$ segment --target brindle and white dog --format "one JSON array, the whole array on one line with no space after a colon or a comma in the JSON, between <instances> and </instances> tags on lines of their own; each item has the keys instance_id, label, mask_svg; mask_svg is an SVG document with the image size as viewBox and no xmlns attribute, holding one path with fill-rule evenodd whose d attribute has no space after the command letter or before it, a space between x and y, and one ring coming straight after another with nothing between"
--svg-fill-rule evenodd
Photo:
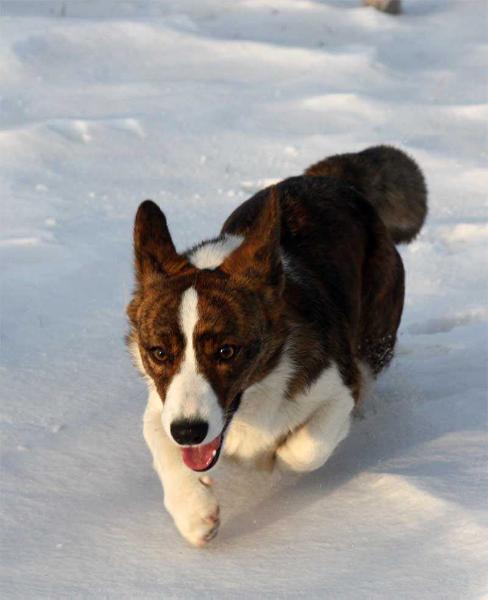
<instances>
[{"instance_id":1,"label":"brindle and white dog","mask_svg":"<svg viewBox=\"0 0 488 600\"><path fill-rule=\"evenodd\" d=\"M395 243L409 242L419 232L427 212L426 189L422 174L413 160L395 148L380 146L355 154L335 155L309 168L303 176L290 178L262 191L238 207L226 221L219 236L179 255L172 241L164 215L155 203L145 200L137 211L134 234L136 290L127 310L131 325L129 343L136 362L148 383L149 397L144 417L144 434L164 489L165 505L183 536L193 544L202 546L215 536L219 525L219 506L208 477L202 474L216 465L221 452L248 463L301 472L320 468L348 433L352 410L360 400L369 377L374 378L391 360L403 306L405 273Z\"/></svg>"}]
</instances>

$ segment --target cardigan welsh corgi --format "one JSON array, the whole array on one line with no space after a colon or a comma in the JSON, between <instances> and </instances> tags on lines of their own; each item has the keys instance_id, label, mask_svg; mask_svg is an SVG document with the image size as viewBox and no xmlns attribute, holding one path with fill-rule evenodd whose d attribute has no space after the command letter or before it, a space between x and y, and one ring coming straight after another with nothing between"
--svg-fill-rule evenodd
<instances>
[{"instance_id":1,"label":"cardigan welsh corgi","mask_svg":"<svg viewBox=\"0 0 488 600\"><path fill-rule=\"evenodd\" d=\"M164 488L165 505L183 536L195 546L203 546L216 535L219 525L219 507L207 471L214 468L222 453L255 466L303 472L320 468L349 432L352 411L364 394L368 381L375 378L392 358L404 300L404 269L395 245L411 241L418 234L427 213L427 193L423 175L414 161L399 149L380 145L355 153L332 156L308 168L302 176L292 177L261 191L238 207L225 221L219 237L201 243L184 253L176 252L164 214L156 204L148 200L140 205L135 219L134 236L136 289L127 310L131 326L128 342L136 363L148 384L149 396L144 418L144 436Z\"/></svg>"}]
</instances>

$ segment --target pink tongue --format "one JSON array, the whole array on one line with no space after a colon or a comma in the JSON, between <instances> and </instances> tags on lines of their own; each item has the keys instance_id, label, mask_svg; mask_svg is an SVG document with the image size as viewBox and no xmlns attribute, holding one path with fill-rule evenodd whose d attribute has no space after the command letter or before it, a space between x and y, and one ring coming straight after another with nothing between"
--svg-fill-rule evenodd
<instances>
[{"instance_id":1,"label":"pink tongue","mask_svg":"<svg viewBox=\"0 0 488 600\"><path fill-rule=\"evenodd\" d=\"M202 471L206 469L210 466L216 455L221 444L221 434L212 441L206 445L186 447L182 449L182 455L185 465L195 471Z\"/></svg>"}]
</instances>

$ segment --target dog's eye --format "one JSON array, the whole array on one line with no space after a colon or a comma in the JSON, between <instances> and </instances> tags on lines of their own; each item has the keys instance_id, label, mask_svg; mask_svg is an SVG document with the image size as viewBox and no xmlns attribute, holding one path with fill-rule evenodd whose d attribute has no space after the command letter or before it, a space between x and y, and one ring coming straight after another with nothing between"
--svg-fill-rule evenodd
<instances>
[{"instance_id":1,"label":"dog's eye","mask_svg":"<svg viewBox=\"0 0 488 600\"><path fill-rule=\"evenodd\" d=\"M217 356L218 360L223 361L227 361L233 358L236 354L237 350L236 346L226 344L219 348L217 352Z\"/></svg>"},{"instance_id":2,"label":"dog's eye","mask_svg":"<svg viewBox=\"0 0 488 600\"><path fill-rule=\"evenodd\" d=\"M154 347L150 349L150 353L152 357L155 361L160 363L165 362L168 358L168 354L163 348L159 347Z\"/></svg>"}]
</instances>

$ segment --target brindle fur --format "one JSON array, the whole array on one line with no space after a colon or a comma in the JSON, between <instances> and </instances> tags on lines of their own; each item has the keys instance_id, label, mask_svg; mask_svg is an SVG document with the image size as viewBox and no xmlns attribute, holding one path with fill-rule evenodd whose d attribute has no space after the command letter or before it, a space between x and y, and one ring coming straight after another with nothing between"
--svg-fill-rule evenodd
<instances>
[{"instance_id":1,"label":"brindle fur","mask_svg":"<svg viewBox=\"0 0 488 600\"><path fill-rule=\"evenodd\" d=\"M398 149L387 146L370 147L362 152L337 155L330 157L313 165L306 170L305 175L333 177L353 187L374 206L395 243L409 243L421 229L427 213L427 191L423 175L413 159Z\"/></svg>"}]
</instances>

